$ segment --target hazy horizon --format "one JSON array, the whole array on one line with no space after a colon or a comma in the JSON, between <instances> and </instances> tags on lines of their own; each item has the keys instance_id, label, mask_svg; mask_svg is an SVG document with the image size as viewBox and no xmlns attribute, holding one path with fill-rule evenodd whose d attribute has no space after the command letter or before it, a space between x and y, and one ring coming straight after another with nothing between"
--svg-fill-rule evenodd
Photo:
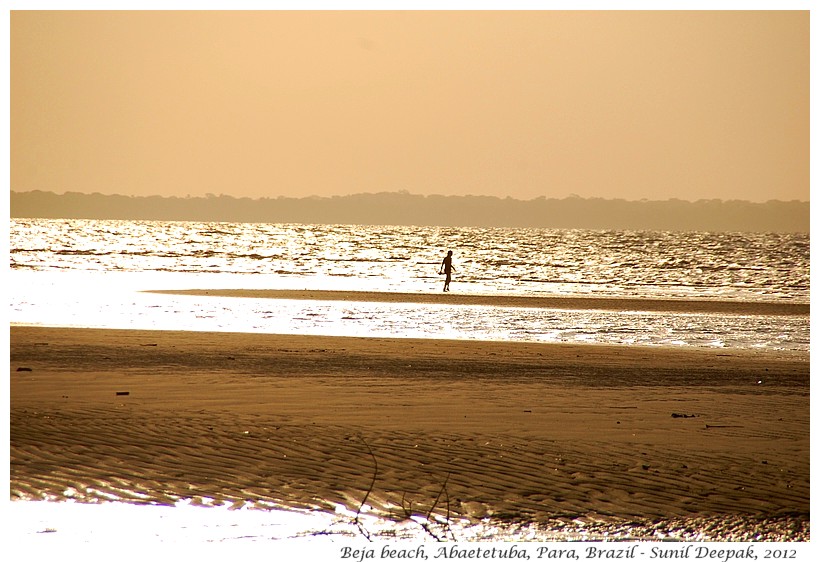
<instances>
[{"instance_id":1,"label":"hazy horizon","mask_svg":"<svg viewBox=\"0 0 820 562\"><path fill-rule=\"evenodd\" d=\"M423 195L494 196L521 199L579 197L629 200L809 201L809 11L52 11L12 11L10 17L10 189L19 192L37 190L141 196L324 197L403 191Z\"/></svg>"},{"instance_id":2,"label":"hazy horizon","mask_svg":"<svg viewBox=\"0 0 820 562\"><path fill-rule=\"evenodd\" d=\"M203 197L106 195L71 192L60 195L45 191L13 192L10 197L12 217L26 218L144 220L209 222L389 225L589 229L620 230L734 231L759 232L808 232L810 228L810 202L776 200L763 203L744 201L701 200L694 202L674 198L662 201L567 197L524 200L497 196L428 195L399 192L326 196L252 198L210 194Z\"/></svg>"},{"instance_id":3,"label":"hazy horizon","mask_svg":"<svg viewBox=\"0 0 820 562\"><path fill-rule=\"evenodd\" d=\"M509 198L522 202L526 202L542 199L575 199L590 200L601 199L609 201L623 201L633 203L679 201L687 203L696 203L702 201L714 201L764 204L774 202L791 202L810 203L810 199L785 199L774 196L770 199L757 201L741 198L729 199L717 197L704 197L697 199L682 197L649 198L633 199L622 197L615 197L581 196L573 192L562 196L538 195L527 198L501 194L476 194L468 193L462 194L422 193L404 189L353 192L341 194L317 195L263 195L256 197L219 192L215 193L210 192L197 194L168 194L158 193L130 194L113 192L107 193L77 189L44 189L22 190L12 188L10 192L14 194L22 194L34 191L40 191L54 194L59 196L73 194L92 195L102 195L114 197L136 197L143 198L164 197L187 198L209 198L228 197L240 199L245 198L255 200L285 198L297 199L347 197L379 195L401 195L418 196L427 198L450 197L484 197Z\"/></svg>"}]
</instances>

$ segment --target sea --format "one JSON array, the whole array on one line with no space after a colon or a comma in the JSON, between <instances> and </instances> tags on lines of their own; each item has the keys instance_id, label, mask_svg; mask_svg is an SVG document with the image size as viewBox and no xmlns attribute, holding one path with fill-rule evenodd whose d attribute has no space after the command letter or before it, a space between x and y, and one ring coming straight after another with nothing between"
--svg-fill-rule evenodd
<instances>
[{"instance_id":1,"label":"sea","mask_svg":"<svg viewBox=\"0 0 820 562\"><path fill-rule=\"evenodd\" d=\"M809 303L809 233L689 232L284 224L152 221L27 219L11 218L10 223L9 317L11 325L22 325L334 335L727 348L809 351L809 315L764 316L736 314L577 310L488 306L244 298L159 294L151 290L198 289L290 289L430 293L442 291L441 260L452 249L455 268L451 289L452 294L632 298L660 298L766 302Z\"/></svg>"},{"instance_id":2,"label":"sea","mask_svg":"<svg viewBox=\"0 0 820 562\"><path fill-rule=\"evenodd\" d=\"M218 297L150 292L157 290L214 289L275 289L437 293L443 290L440 262L448 250L453 250L452 294L521 296L691 299L752 302L809 303L809 234L800 233L681 232L379 226L104 220L11 219L9 225L9 267L6 286L10 325L427 338L744 349L760 352L809 352L810 316L584 310L466 305ZM228 546L230 556L250 547L253 555L289 552L301 559L312 552L322 559L363 559L370 550L351 551L347 539L361 537L350 513L328 513L173 506L136 506L115 502L92 504L64 501L8 501L10 530L18 544L57 556L81 544L87 556L115 552L144 559L148 552L167 554L167 545L198 546L203 554ZM487 542L530 541L549 545L553 552L568 540L625 540L635 529L605 527L568 532L476 525L461 527L450 521L458 536ZM726 528L729 537L736 522L725 520L687 524L657 540L698 541L701 528ZM379 537L427 539L416 522L404 522L404 528L384 527ZM371 531L389 522L374 518L364 520Z\"/></svg>"}]
</instances>

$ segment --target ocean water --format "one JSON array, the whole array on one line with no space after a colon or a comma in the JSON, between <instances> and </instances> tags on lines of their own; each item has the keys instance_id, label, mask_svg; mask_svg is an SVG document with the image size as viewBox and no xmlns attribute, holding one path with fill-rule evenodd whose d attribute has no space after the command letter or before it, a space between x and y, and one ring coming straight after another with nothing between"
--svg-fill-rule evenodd
<instances>
[{"instance_id":1,"label":"ocean water","mask_svg":"<svg viewBox=\"0 0 820 562\"><path fill-rule=\"evenodd\" d=\"M690 346L809 351L809 317L629 312L474 306L223 298L149 293L145 291L171 289L317 289L424 293L441 291L443 279L437 272L446 250L453 249L455 270L451 290L461 294L701 299L809 303L809 238L808 234L561 230L543 229L221 223L150 221L10 219L10 324L336 335Z\"/></svg>"}]
</instances>

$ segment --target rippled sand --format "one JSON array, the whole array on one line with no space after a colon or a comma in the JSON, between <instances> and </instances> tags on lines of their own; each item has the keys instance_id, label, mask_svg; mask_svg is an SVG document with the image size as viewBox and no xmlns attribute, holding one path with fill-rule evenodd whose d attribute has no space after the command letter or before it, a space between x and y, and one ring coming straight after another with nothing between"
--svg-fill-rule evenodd
<instances>
[{"instance_id":1,"label":"rippled sand","mask_svg":"<svg viewBox=\"0 0 820 562\"><path fill-rule=\"evenodd\" d=\"M354 525L356 516L365 505L369 517L406 524L419 536L473 540L498 540L492 530L505 529L503 537L523 540L596 538L807 541L809 534L809 362L807 354L728 352L707 350L432 340L341 338L244 334L12 327L10 343L10 491L13 500L64 499L171 504L188 499L194 504L302 508L345 513L351 525L339 535L378 534L376 524Z\"/></svg>"}]
</instances>

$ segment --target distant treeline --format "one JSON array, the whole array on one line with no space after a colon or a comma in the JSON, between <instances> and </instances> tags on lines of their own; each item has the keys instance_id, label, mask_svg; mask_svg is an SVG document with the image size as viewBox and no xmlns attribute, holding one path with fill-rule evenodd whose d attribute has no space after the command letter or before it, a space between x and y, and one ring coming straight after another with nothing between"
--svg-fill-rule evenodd
<instances>
[{"instance_id":1,"label":"distant treeline","mask_svg":"<svg viewBox=\"0 0 820 562\"><path fill-rule=\"evenodd\" d=\"M201 197L124 196L70 192L62 194L39 191L11 192L10 203L11 218L70 218L223 222L337 224L502 227L565 228L628 230L810 232L810 209L808 201L773 201L758 203L745 201L701 200L692 202L675 199L660 201L568 197L563 199L539 198L527 200L486 196L463 196L415 195L404 192L393 192L327 197L249 199L222 195Z\"/></svg>"}]
</instances>

